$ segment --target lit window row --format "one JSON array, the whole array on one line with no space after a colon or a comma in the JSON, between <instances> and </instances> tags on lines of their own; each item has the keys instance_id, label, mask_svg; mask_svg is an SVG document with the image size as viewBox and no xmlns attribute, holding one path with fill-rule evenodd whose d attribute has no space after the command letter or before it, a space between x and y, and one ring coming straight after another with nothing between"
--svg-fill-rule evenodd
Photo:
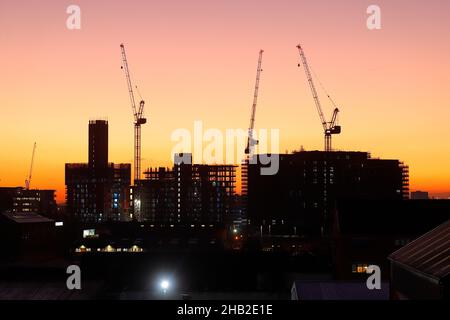
<instances>
[{"instance_id":1,"label":"lit window row","mask_svg":"<svg viewBox=\"0 0 450 320\"><path fill-rule=\"evenodd\" d=\"M352 264L352 273L366 273L367 267L368 269L368 264Z\"/></svg>"}]
</instances>

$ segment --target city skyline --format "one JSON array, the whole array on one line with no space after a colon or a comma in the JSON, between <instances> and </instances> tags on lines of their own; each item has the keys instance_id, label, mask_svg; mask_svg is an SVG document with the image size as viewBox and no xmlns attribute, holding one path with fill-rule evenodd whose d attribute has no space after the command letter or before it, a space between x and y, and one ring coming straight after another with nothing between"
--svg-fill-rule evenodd
<instances>
[{"instance_id":1,"label":"city skyline","mask_svg":"<svg viewBox=\"0 0 450 320\"><path fill-rule=\"evenodd\" d=\"M367 3L354 1L343 4L326 3L329 10L324 10L323 1L306 4L287 1L281 3L259 2L216 4L203 1L168 3L146 3L130 6L125 3L103 4L79 1L82 17L81 30L68 30L65 25L67 3L50 2L32 2L25 8L6 0L1 4L0 25L5 43L1 103L2 107L1 136L1 160L0 186L23 185L28 173L33 143L38 142L31 188L56 188L58 202L65 201L64 163L81 162L87 158L87 121L98 117L108 118L110 125L110 158L115 162L133 163L133 125L125 79L121 69L120 42L126 43L133 80L145 100L148 123L143 128L142 167L171 166L173 143L170 139L171 132L179 128L193 129L194 120L202 120L206 128L247 128L250 112L257 52L264 48L265 56L255 128L280 128L280 152L298 150L303 145L306 150L323 150L323 134L303 70L297 67L299 59L295 45L302 43L313 69L340 107L343 132L333 140L334 148L341 150L370 151L374 157L400 159L410 167L410 190L424 189L434 195L450 196L450 142L444 138L450 133L445 120L450 116L448 87L450 83L449 62L450 44L444 40L450 35L450 22L444 19L450 7L449 2L433 1L427 4L379 1L383 16L382 30L370 31L365 27ZM321 91L327 117L332 110Z\"/></svg>"}]
</instances>

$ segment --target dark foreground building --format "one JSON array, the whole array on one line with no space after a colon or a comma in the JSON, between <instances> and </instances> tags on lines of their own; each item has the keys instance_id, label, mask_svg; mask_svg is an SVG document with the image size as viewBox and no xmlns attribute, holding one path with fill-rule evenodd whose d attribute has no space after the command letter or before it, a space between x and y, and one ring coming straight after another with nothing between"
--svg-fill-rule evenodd
<instances>
[{"instance_id":1,"label":"dark foreground building","mask_svg":"<svg viewBox=\"0 0 450 320\"><path fill-rule=\"evenodd\" d=\"M390 279L390 268L388 257L391 253L403 247L426 232L438 226L450 218L450 200L373 200L347 199L338 201L333 221L334 222L332 242L332 251L335 279L340 280L362 280L367 279L366 269L370 265L380 266L382 279ZM410 258L420 255L419 251L410 250ZM426 249L422 249L424 254L426 250L435 250L439 246L431 245ZM447 233L447 252L450 233Z\"/></svg>"},{"instance_id":2,"label":"dark foreground building","mask_svg":"<svg viewBox=\"0 0 450 320\"><path fill-rule=\"evenodd\" d=\"M131 180L131 164L116 164L108 162L108 122L104 120L94 120L89 122L89 150L88 163L67 163L65 166L65 176L67 209L68 213L83 222L100 222L110 220L119 221L128 219L129 215L129 188Z\"/></svg>"},{"instance_id":3,"label":"dark foreground building","mask_svg":"<svg viewBox=\"0 0 450 320\"><path fill-rule=\"evenodd\" d=\"M12 256L37 255L47 254L52 252L55 246L56 232L54 220L41 216L35 213L29 212L24 213L18 212L6 213L0 214L0 247L3 255L7 257Z\"/></svg>"},{"instance_id":4,"label":"dark foreground building","mask_svg":"<svg viewBox=\"0 0 450 320\"><path fill-rule=\"evenodd\" d=\"M331 212L339 198L376 199L384 199L399 200L408 198L409 192L408 168L398 160L385 160L371 158L369 154L364 152L342 152L303 151L290 154L279 154L279 172L274 175L262 175L261 170L264 166L259 159L262 155L257 155L258 160L255 165L250 162L248 170L248 221L250 226L264 234L275 233L294 234L316 237L325 234L329 234L331 230Z\"/></svg>"},{"instance_id":5,"label":"dark foreground building","mask_svg":"<svg viewBox=\"0 0 450 320\"><path fill-rule=\"evenodd\" d=\"M450 226L450 219L412 242L393 253L389 257L391 264L391 298L403 300L409 299L416 300L448 300L450 297L450 264L449 260Z\"/></svg>"},{"instance_id":6,"label":"dark foreground building","mask_svg":"<svg viewBox=\"0 0 450 320\"><path fill-rule=\"evenodd\" d=\"M344 282L328 281L294 281L291 291L291 300L361 300L389 300L389 282L381 282L381 288L377 290L368 290L365 281Z\"/></svg>"}]
</instances>

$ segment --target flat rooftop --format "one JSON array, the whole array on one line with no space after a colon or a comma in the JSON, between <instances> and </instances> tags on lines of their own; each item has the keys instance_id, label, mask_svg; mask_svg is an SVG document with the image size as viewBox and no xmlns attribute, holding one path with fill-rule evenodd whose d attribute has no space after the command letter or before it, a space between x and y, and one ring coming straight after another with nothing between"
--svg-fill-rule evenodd
<instances>
[{"instance_id":1,"label":"flat rooftop","mask_svg":"<svg viewBox=\"0 0 450 320\"><path fill-rule=\"evenodd\" d=\"M14 212L12 213L3 213L3 216L8 219L16 223L24 224L29 223L45 223L54 222L54 220L47 218L35 213L29 212Z\"/></svg>"}]
</instances>

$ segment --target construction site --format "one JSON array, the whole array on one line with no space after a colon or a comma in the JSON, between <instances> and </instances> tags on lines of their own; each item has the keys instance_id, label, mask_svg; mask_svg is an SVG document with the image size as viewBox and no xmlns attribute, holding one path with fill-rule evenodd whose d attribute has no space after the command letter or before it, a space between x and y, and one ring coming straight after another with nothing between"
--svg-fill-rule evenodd
<instances>
[{"instance_id":1,"label":"construction site","mask_svg":"<svg viewBox=\"0 0 450 320\"><path fill-rule=\"evenodd\" d=\"M324 150L311 153L298 153L299 158L305 155L309 162L293 167L289 173L274 174L275 178L286 175L280 182L282 186L276 191L285 190L286 198L290 200L292 192L300 193L299 189L321 188L316 191L307 191L314 197L303 200L303 208L312 207L323 213L311 213L320 220L328 220L329 212L337 196L332 190L339 190L342 184L355 180L351 190L347 190L346 197L361 196L361 187L366 185L365 197L408 199L409 193L408 167L400 161L374 159L369 161L378 165L363 165L371 158L369 153L357 157L355 152L335 151L332 146L332 136L342 133L338 121L340 109L319 80L325 95L332 105L333 110L330 120L326 119L310 66L301 45L297 45L299 60L298 67L303 67L306 77L306 83L311 92L312 100L318 114L324 138ZM168 215L163 221L181 222L185 218L179 215L182 210L188 216L191 209L185 208L180 191L176 185L170 188L165 187L164 191L177 196L172 200L168 200L152 191L150 185L165 184L169 176L173 175L171 169L161 168L148 168L146 178L141 180L141 126L148 121L143 115L145 102L141 99L138 107L136 103L135 92L138 88L132 82L124 45L121 43L122 64L127 84L134 124L134 180L130 202L131 215L141 221L146 221L148 216L156 215L142 212L151 202L153 207L160 206ZM243 159L239 169L240 194L236 195L236 173L234 168L229 180L205 182L201 178L198 184L214 183L218 194L227 194L228 202L226 206L230 206L230 199L235 198L233 212L225 213L218 221L226 221L230 228L247 226L258 221L258 228L273 222L269 215L263 219L259 210L255 217L249 218L248 213L249 205L248 200L249 188L255 190L261 185L259 179L270 178L262 176L255 180L249 180L250 167L265 167L257 160L262 156L255 153L259 142L255 135L257 108L261 80L264 50L260 50L257 57L256 72L247 136ZM202 199L202 192L197 192L193 182L196 178L192 177L187 191L191 198ZM281 162L280 167L286 170L284 162L297 156L289 154L280 155ZM287 208L286 216L300 217L300 209ZM300 181L296 177L301 173L304 186L290 190ZM351 164L356 169L348 170L347 168L355 157L361 159L357 164ZM275 192L268 191L262 199L270 199ZM220 166L237 167L232 163L222 163ZM289 177L296 180L293 186L288 185ZM219 166L214 164L202 164L206 167L213 168ZM375 177L396 177L391 179L379 179L375 182ZM293 221L286 220L286 224L294 228ZM252 200L258 202L261 195L257 194ZM192 153L187 163L193 164ZM302 167L312 168L311 173ZM208 224L210 219L206 219L203 223ZM160 172L161 177L152 173ZM228 181L234 183L228 187ZM275 203L281 200L273 198ZM219 187L226 191L221 193ZM322 224L321 229L327 228Z\"/></svg>"},{"instance_id":2,"label":"construction site","mask_svg":"<svg viewBox=\"0 0 450 320\"><path fill-rule=\"evenodd\" d=\"M158 275L163 265L178 285L166 298L175 299L207 298L280 299L298 298L300 287L314 295L315 286L341 286L344 291L363 280L367 266L374 264L383 266L383 289L376 293L357 291L367 299L385 300L389 298L389 263L385 257L448 218L449 201L409 200L409 167L400 160L372 158L369 152L335 150L331 138L342 133L339 117L340 109L319 81L333 109L330 119L326 117L310 64L301 45L297 45L299 61L296 66L303 67L312 97L311 112L316 108L324 141L323 150L277 153L278 167L275 174L261 174L268 163L260 159L276 155L257 152L259 140L255 133L259 92L263 90L263 49L258 52L255 81L243 159L239 165L232 163L194 163L191 152L173 154L173 167L142 167L142 126L149 123L144 111L145 103L132 79L125 46L120 44L123 70L132 113L133 133L133 163L112 163L109 159L109 120L93 119L88 122L88 161L84 163L65 163L66 206L62 210L57 209L53 190L31 189L36 147L34 143L29 171L23 187L0 189L1 218L12 232L5 232L6 242L15 244L14 249L5 250L12 261L36 252L65 259L82 267L92 289L75 299L161 299L160 293L143 280L149 274ZM54 244L39 241L46 233ZM164 295L169 289L169 280L164 280ZM11 267L8 272L17 276L18 269ZM52 281L59 281L57 277L50 277ZM238 179L241 192L237 193Z\"/></svg>"}]
</instances>

